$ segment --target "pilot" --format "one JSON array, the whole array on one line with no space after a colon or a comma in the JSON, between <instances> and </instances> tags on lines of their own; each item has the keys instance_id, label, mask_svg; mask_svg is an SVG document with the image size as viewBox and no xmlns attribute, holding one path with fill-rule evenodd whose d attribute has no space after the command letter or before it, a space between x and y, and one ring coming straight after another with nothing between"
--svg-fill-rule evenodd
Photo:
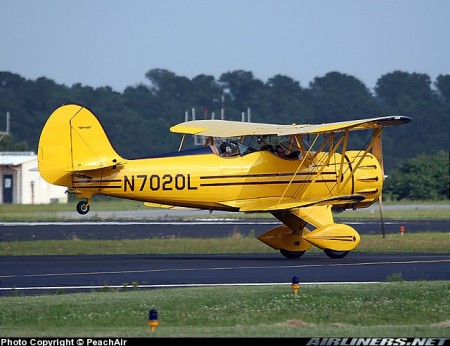
<instances>
[{"instance_id":1,"label":"pilot","mask_svg":"<svg viewBox=\"0 0 450 346\"><path fill-rule=\"evenodd\" d=\"M231 156L232 150L229 144L225 142L222 142L220 146L220 152L221 156Z\"/></svg>"}]
</instances>

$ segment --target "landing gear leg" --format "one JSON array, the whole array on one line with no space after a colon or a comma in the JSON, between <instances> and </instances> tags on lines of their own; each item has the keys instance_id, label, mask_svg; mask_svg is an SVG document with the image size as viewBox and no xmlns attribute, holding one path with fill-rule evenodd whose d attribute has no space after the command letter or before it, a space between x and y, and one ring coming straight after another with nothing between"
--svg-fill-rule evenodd
<instances>
[{"instance_id":1,"label":"landing gear leg","mask_svg":"<svg viewBox=\"0 0 450 346\"><path fill-rule=\"evenodd\" d=\"M79 214L84 215L88 213L90 208L89 207L90 202L89 199L86 201L81 201L77 203L76 209Z\"/></svg>"}]
</instances>

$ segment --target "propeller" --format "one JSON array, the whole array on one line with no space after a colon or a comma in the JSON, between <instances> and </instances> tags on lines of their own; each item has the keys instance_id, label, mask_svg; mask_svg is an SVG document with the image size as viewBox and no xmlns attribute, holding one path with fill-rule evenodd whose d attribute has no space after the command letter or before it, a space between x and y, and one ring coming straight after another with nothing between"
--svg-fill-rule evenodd
<instances>
[{"instance_id":1,"label":"propeller","mask_svg":"<svg viewBox=\"0 0 450 346\"><path fill-rule=\"evenodd\" d=\"M383 184L386 177L384 173L383 159L382 150L382 128L378 129L380 130L374 130L373 136L374 136L373 140L372 153L377 159L380 163L383 176ZM385 238L385 229L383 212L382 199L382 192L381 190L378 199L380 211L381 227L382 237Z\"/></svg>"},{"instance_id":2,"label":"propeller","mask_svg":"<svg viewBox=\"0 0 450 346\"><path fill-rule=\"evenodd\" d=\"M381 192L378 198L380 210L381 228L382 233L382 237L385 238L385 234L384 219L383 215L382 200L382 194Z\"/></svg>"}]
</instances>

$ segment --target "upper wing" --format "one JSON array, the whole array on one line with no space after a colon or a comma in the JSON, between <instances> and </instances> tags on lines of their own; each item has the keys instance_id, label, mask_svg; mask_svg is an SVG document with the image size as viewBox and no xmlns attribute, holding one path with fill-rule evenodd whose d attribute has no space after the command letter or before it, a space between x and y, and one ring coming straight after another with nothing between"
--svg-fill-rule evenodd
<instances>
[{"instance_id":1,"label":"upper wing","mask_svg":"<svg viewBox=\"0 0 450 346\"><path fill-rule=\"evenodd\" d=\"M179 133L197 135L216 137L221 137L225 138L230 137L236 137L246 135L254 135L275 134L279 132L281 128L291 125L282 125L258 123L241 122L224 120L194 120L185 122L175 125L170 128L170 132Z\"/></svg>"},{"instance_id":2,"label":"upper wing","mask_svg":"<svg viewBox=\"0 0 450 346\"><path fill-rule=\"evenodd\" d=\"M196 120L184 122L170 127L170 132L187 134L226 138L253 135L278 135L276 136L288 135L332 132L345 129L350 130L360 130L372 128L398 125L410 122L411 118L403 116L387 116L381 117L320 124L288 125L243 122L223 120Z\"/></svg>"}]
</instances>

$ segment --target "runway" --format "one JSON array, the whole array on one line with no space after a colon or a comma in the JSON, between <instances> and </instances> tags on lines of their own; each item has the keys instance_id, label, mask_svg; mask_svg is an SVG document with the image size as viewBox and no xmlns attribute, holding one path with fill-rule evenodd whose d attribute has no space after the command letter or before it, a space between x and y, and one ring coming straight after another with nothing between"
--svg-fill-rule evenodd
<instances>
[{"instance_id":1,"label":"runway","mask_svg":"<svg viewBox=\"0 0 450 346\"><path fill-rule=\"evenodd\" d=\"M178 255L114 255L40 256L3 256L0 268L0 295L11 295L13 291L23 294L32 294L61 291L66 292L92 291L107 287L114 288L134 287L144 289L171 287L226 285L255 285L290 284L293 276L297 276L302 284L386 282L393 278L405 280L450 280L450 254L369 254L351 253L343 259L335 260L330 259L324 254L306 254L299 259L293 260L286 260L277 252L273 254L237 254L215 255L190 254Z\"/></svg>"},{"instance_id":2,"label":"runway","mask_svg":"<svg viewBox=\"0 0 450 346\"><path fill-rule=\"evenodd\" d=\"M297 260L287 260L277 251L267 254L235 254L217 255L195 254L171 255L114 255L40 256L2 256L0 268L0 295L10 295L16 292L23 294L39 294L43 293L93 291L107 287L121 289L125 287L144 289L171 287L226 285L289 285L293 276L297 276L302 284L368 283L389 281L394 278L406 280L450 280L450 254L388 254L371 254L351 253L343 259L330 259L324 253L312 254L307 253ZM212 221L208 223L190 222L132 222L114 223L110 222L34 223L30 224L16 223L1 224L1 241L14 241L56 239L111 239L183 236L204 237L225 237L236 232L243 234L253 233L258 234L275 226L278 222L222 222ZM448 231L448 222L434 222L420 221L407 223L406 230L410 232L432 230ZM365 222L354 227L361 233L379 232L378 225ZM398 224L393 224L392 228L398 229Z\"/></svg>"},{"instance_id":3,"label":"runway","mask_svg":"<svg viewBox=\"0 0 450 346\"><path fill-rule=\"evenodd\" d=\"M48 240L81 239L105 240L110 239L133 239L187 237L194 238L217 238L228 237L238 234L245 236L253 235L258 236L281 223L276 220L267 220L263 221L222 219L208 220L197 219L188 221L162 220L136 221L85 221L37 222L6 222L0 223L0 241ZM406 220L397 221L391 220L385 223L385 234L398 234L402 225L406 233L421 232L450 232L448 220L422 220L418 221ZM361 234L382 234L381 225L378 221L345 221L345 223L356 229Z\"/></svg>"}]
</instances>

